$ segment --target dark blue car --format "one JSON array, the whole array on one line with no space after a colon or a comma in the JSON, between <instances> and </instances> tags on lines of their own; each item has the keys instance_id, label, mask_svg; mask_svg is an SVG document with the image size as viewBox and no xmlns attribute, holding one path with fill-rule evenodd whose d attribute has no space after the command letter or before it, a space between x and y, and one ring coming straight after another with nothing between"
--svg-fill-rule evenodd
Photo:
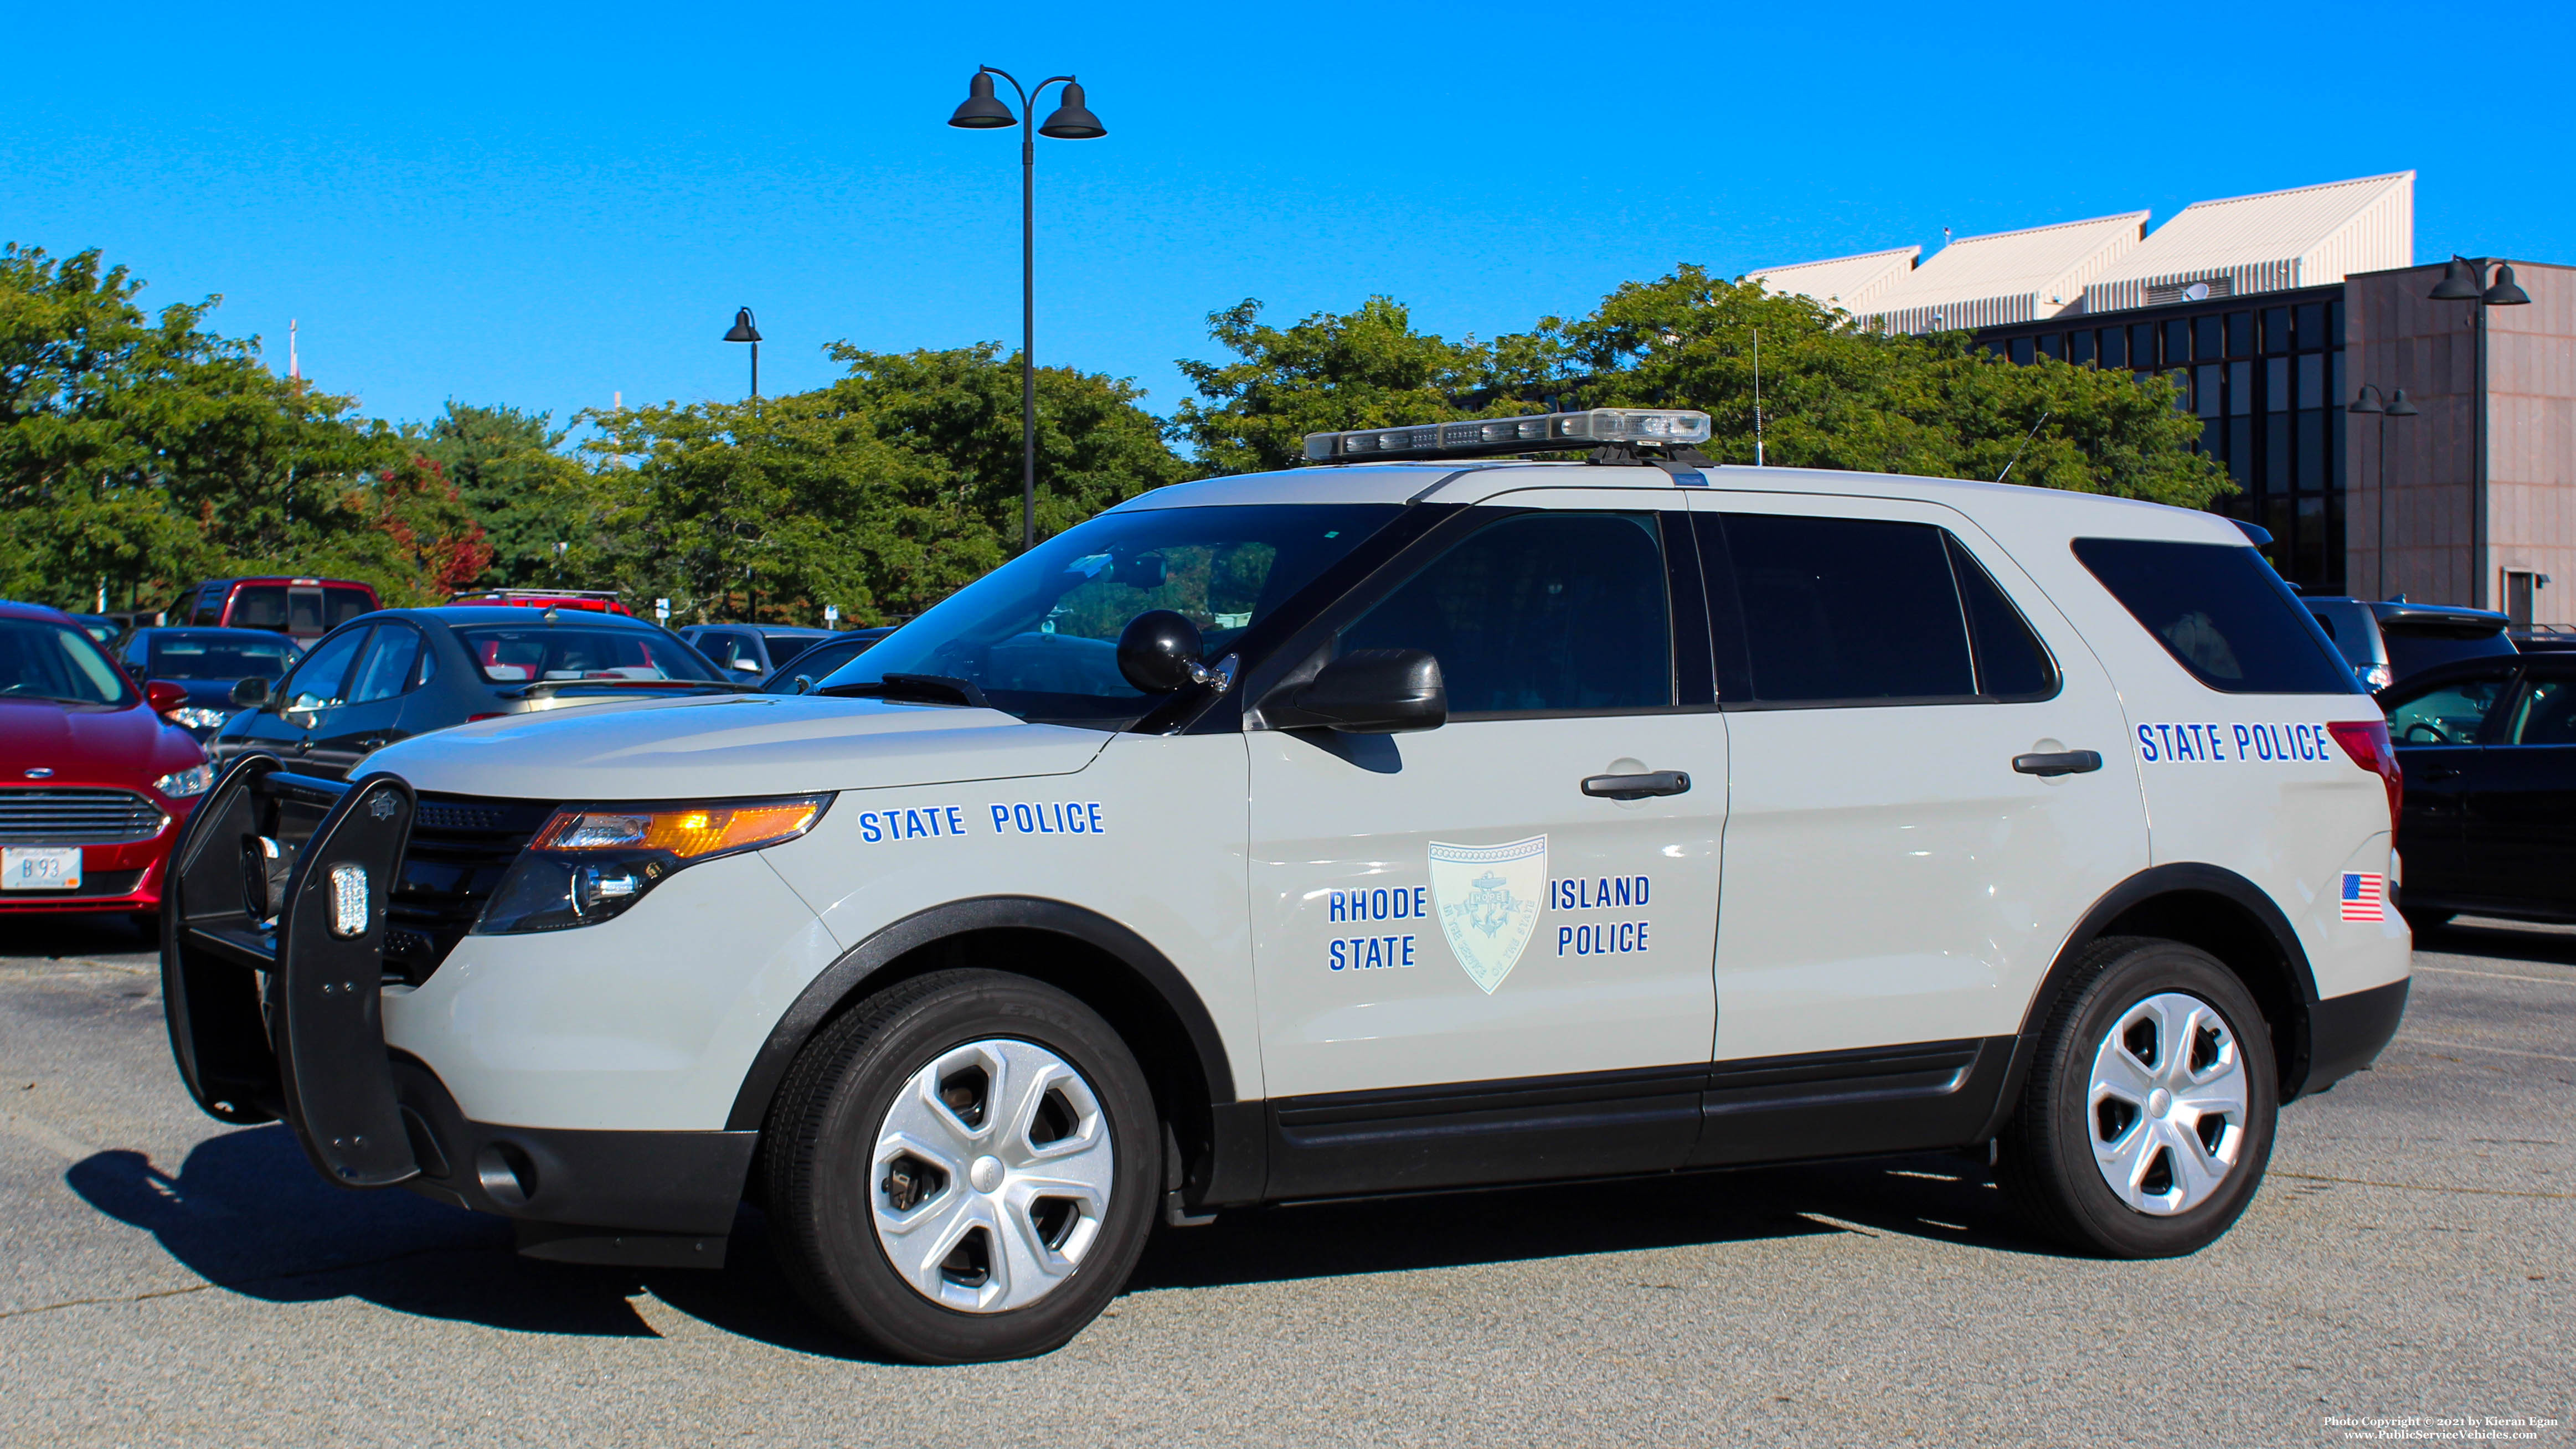
<instances>
[{"instance_id":1,"label":"dark blue car","mask_svg":"<svg viewBox=\"0 0 2576 1449\"><path fill-rule=\"evenodd\" d=\"M136 630L118 650L119 661L136 681L164 680L180 685L186 692L185 702L162 713L202 743L210 739L236 709L231 696L240 679L256 678L275 683L302 654L301 646L285 635L262 629L222 627L148 627Z\"/></svg>"}]
</instances>

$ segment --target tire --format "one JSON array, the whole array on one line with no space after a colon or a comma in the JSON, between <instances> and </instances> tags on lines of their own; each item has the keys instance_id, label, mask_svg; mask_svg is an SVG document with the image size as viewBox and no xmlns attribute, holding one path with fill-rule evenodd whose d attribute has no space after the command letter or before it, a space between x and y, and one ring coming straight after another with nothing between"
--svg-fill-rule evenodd
<instances>
[{"instance_id":1,"label":"tire","mask_svg":"<svg viewBox=\"0 0 2576 1449\"><path fill-rule=\"evenodd\" d=\"M2121 1258L2171 1257L2193 1253L2224 1234L2250 1203L2268 1163L2278 1106L2278 1076L2267 1023L2242 983L2208 953L2164 939L2106 938L2087 948L2042 1030L2035 1062L1999 1146L1998 1180L2034 1226L2069 1247Z\"/></svg>"},{"instance_id":2,"label":"tire","mask_svg":"<svg viewBox=\"0 0 2576 1449\"><path fill-rule=\"evenodd\" d=\"M1161 1169L1159 1120L1143 1073L1118 1033L1080 1001L1040 982L992 970L954 970L913 978L859 1003L824 1028L790 1066L764 1133L765 1201L781 1265L805 1301L828 1325L891 1357L935 1365L1000 1360L1053 1351L1091 1322L1122 1290L1152 1228Z\"/></svg>"}]
</instances>

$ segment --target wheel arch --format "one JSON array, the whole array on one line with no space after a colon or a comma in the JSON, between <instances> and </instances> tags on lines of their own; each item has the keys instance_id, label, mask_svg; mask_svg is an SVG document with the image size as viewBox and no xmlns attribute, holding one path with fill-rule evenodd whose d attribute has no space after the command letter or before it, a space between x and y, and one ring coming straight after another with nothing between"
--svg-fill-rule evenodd
<instances>
[{"instance_id":1,"label":"wheel arch","mask_svg":"<svg viewBox=\"0 0 2576 1449\"><path fill-rule=\"evenodd\" d=\"M890 923L842 955L810 982L773 1027L748 1069L726 1122L728 1130L760 1130L790 1063L821 1028L860 1000L905 979L942 969L979 966L1027 976L1064 990L1099 1012L1134 1050L1181 1151L1188 1200L1235 1200L1247 1176L1258 1192L1260 1139L1242 1130L1243 1104L1223 1040L1204 1002L1176 965L1147 939L1104 915L1070 903L1031 897L984 897L943 904Z\"/></svg>"},{"instance_id":2,"label":"wheel arch","mask_svg":"<svg viewBox=\"0 0 2576 1449\"><path fill-rule=\"evenodd\" d=\"M1983 1136L2001 1131L2037 1054L2039 1034L2087 947L2103 937L2134 935L2174 940L2208 952L2241 980L2264 1013L2280 1075L2280 1102L2293 1101L2305 1087L2311 1064L2311 1016L2318 997L2311 965L2291 923L2271 897L2252 881L2231 870L2200 862L2156 866L2129 877L2099 899L2070 932L2026 1008L2003 1089Z\"/></svg>"}]
</instances>

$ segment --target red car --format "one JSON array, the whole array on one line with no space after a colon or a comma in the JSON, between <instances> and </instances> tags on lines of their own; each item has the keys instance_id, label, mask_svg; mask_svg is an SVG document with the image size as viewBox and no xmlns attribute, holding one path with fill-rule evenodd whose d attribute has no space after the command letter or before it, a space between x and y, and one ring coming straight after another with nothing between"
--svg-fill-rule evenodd
<instances>
[{"instance_id":1,"label":"red car","mask_svg":"<svg viewBox=\"0 0 2576 1449\"><path fill-rule=\"evenodd\" d=\"M194 738L159 713L184 701L184 689L167 681L138 688L66 613L44 606L0 602L0 918L25 912L158 912L167 857L186 815L212 785L213 770Z\"/></svg>"}]
</instances>

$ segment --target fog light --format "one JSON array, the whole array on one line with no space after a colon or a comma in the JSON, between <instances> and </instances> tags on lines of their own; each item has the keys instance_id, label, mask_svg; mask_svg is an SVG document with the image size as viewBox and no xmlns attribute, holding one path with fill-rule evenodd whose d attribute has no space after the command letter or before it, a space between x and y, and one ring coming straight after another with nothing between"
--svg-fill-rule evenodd
<instances>
[{"instance_id":1,"label":"fog light","mask_svg":"<svg viewBox=\"0 0 2576 1449\"><path fill-rule=\"evenodd\" d=\"M367 874L363 866L353 862L343 862L330 869L331 909L330 929L333 935L343 938L354 938L364 934L369 924L369 886Z\"/></svg>"}]
</instances>

